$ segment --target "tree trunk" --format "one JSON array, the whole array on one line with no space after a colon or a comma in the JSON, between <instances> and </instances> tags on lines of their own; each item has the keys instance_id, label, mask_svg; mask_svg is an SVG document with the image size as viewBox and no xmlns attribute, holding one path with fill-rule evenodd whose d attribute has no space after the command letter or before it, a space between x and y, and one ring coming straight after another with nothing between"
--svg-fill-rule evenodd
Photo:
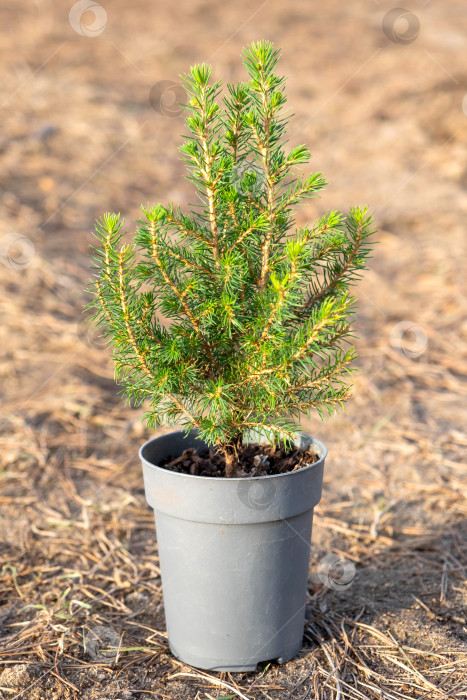
<instances>
[{"instance_id":1,"label":"tree trunk","mask_svg":"<svg viewBox=\"0 0 467 700\"><path fill-rule=\"evenodd\" d=\"M242 435L240 432L230 440L223 449L226 463L225 472L226 477L236 477L238 464L238 453L241 448L242 442Z\"/></svg>"}]
</instances>

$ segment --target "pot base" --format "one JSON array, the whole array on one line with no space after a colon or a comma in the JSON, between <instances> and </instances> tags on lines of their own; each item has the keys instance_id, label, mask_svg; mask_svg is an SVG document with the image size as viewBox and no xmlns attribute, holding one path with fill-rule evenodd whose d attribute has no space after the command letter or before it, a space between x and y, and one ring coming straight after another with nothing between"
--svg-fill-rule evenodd
<instances>
[{"instance_id":1,"label":"pot base","mask_svg":"<svg viewBox=\"0 0 467 700\"><path fill-rule=\"evenodd\" d=\"M190 666L203 670L218 672L256 672L259 664L263 663L276 662L282 665L286 663L296 656L300 651L302 647L302 640L300 644L289 653L285 653L277 658L270 659L244 660L232 663L232 659L217 659L215 660L193 654L186 654L174 648L172 644L169 642L170 649L172 653L179 661Z\"/></svg>"}]
</instances>

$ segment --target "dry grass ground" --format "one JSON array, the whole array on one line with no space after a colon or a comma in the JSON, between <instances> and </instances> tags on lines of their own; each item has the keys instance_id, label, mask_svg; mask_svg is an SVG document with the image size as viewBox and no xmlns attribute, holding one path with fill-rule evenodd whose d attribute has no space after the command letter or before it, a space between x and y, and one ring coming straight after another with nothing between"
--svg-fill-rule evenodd
<instances>
[{"instance_id":1,"label":"dry grass ground","mask_svg":"<svg viewBox=\"0 0 467 700\"><path fill-rule=\"evenodd\" d=\"M1 355L0 548L0 697L32 699L217 698L235 696L249 699L372 698L436 700L467 697L467 535L466 450L467 324L465 299L467 186L467 17L463 0L410 4L421 25L418 37L406 44L391 41L382 31L382 20L392 3L332 0L312 6L307 0L219 3L198 0L106 2L107 25L92 38L81 36L68 23L69 3L18 0L0 7L2 132L0 136ZM268 37L284 48L283 70L289 75L289 99L295 115L290 130L292 143L306 142L314 153L313 166L325 173L331 183L324 197L299 212L302 222L329 208L367 202L375 211L381 231L371 270L359 286L358 345L361 371L347 413L324 423L314 418L303 425L329 445L324 497L316 513L309 592L309 618L302 653L285 666L267 665L254 674L204 674L179 664L167 651L153 514L145 503L137 447L147 436L137 411L124 405L118 395L107 354L80 315L90 266L86 255L93 218L110 207L134 221L140 202L174 200L186 204L193 197L175 153L183 123L148 101L152 86L173 79L191 63L212 58L219 76L240 79L240 46L258 37ZM353 584L341 592L316 580L316 564L330 553L340 554L357 567ZM104 627L106 642L120 645L117 659L96 653L93 639ZM23 235L23 249L13 242L12 233ZM396 32L406 31L401 18Z\"/></svg>"}]
</instances>

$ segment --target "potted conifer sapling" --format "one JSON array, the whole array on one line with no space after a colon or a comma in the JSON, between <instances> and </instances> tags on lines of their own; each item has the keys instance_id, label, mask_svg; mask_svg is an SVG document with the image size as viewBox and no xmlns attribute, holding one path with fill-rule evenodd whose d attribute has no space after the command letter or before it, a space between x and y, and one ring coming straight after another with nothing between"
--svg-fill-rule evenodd
<instances>
[{"instance_id":1,"label":"potted conifer sapling","mask_svg":"<svg viewBox=\"0 0 467 700\"><path fill-rule=\"evenodd\" d=\"M98 268L92 286L97 321L112 344L117 379L127 397L148 408L144 416L150 428L177 423L179 430L150 439L140 450L147 499L155 513L168 639L175 657L202 669L238 671L254 670L259 662L276 659L284 663L300 650L302 643L313 509L320 499L326 448L320 441L300 431L299 419L313 411L333 413L350 395L350 366L355 356L349 324L356 304L347 290L364 269L374 224L366 209L352 208L346 216L331 210L312 225L295 228L294 208L319 193L326 183L321 173L303 176L296 172L310 157L307 147L285 148L285 79L276 73L279 51L263 40L243 50L248 81L231 86L221 95L221 82L213 82L209 65L193 66L184 79L189 98L186 120L188 133L180 150L201 201L188 214L172 205L146 206L132 243L125 243L120 215L106 214L96 225L99 244L93 249Z\"/></svg>"}]
</instances>

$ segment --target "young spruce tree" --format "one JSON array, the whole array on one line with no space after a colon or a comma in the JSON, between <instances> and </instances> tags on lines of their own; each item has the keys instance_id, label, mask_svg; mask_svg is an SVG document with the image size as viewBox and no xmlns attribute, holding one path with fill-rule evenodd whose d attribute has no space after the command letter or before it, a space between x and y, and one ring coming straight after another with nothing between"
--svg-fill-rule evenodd
<instances>
[{"instance_id":1,"label":"young spruce tree","mask_svg":"<svg viewBox=\"0 0 467 700\"><path fill-rule=\"evenodd\" d=\"M249 78L247 82L227 86L226 95L220 100L221 82L211 82L211 68L205 64L193 67L184 78L189 97L186 121L189 131L181 150L201 202L189 215L172 204L145 207L133 243L124 245L121 216L107 213L96 224L99 246L94 248L98 271L92 287L97 320L113 344L117 381L125 387L123 392L137 404L147 403L146 419L149 427L178 422L186 433L195 426L204 440L225 453L227 477L235 476L244 432L254 429L265 434L271 443L292 441L301 414L332 412L349 397L349 367L356 354L348 343L354 300L347 292L364 267L374 226L367 209L354 208L345 216L332 210L313 225L294 230L294 207L319 193L326 183L321 173L298 177L293 170L309 161L309 150L303 145L287 150L284 139L285 79L275 73L280 52L265 40L244 49L244 62Z\"/></svg>"}]
</instances>

